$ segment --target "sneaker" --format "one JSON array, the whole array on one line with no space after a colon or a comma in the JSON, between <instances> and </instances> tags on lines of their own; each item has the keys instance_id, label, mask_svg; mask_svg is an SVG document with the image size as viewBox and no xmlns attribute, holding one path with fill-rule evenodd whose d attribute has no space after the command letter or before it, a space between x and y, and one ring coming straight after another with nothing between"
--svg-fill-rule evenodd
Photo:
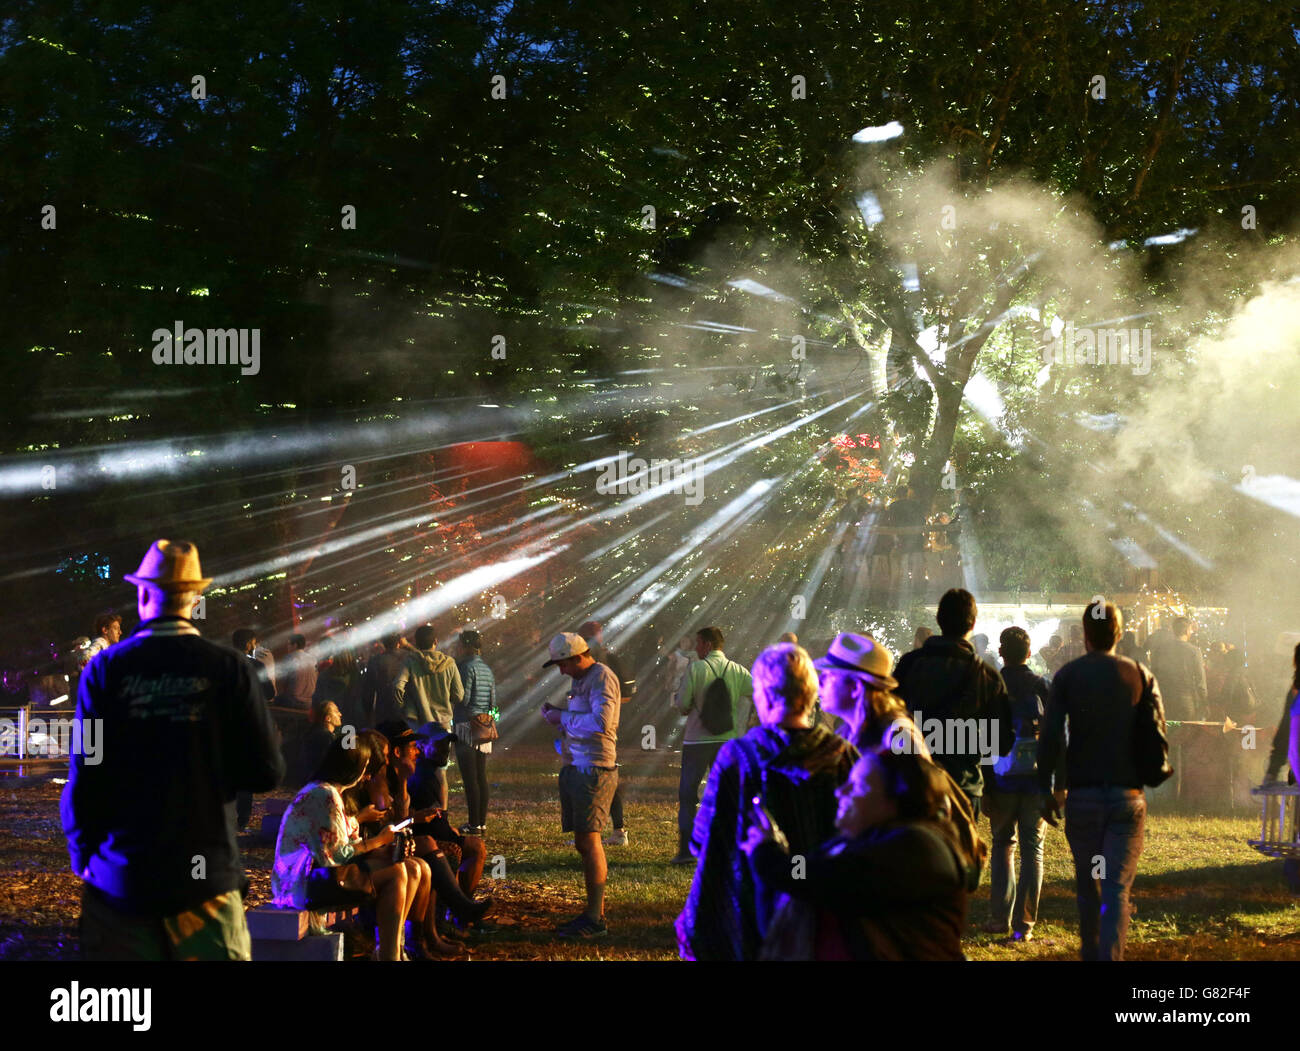
<instances>
[{"instance_id":1,"label":"sneaker","mask_svg":"<svg viewBox=\"0 0 1300 1051\"><path fill-rule=\"evenodd\" d=\"M565 923L560 925L555 929L555 933L562 938L576 938L587 939L605 936L608 932L608 927L603 917L597 920L592 919L584 913Z\"/></svg>"},{"instance_id":2,"label":"sneaker","mask_svg":"<svg viewBox=\"0 0 1300 1051\"><path fill-rule=\"evenodd\" d=\"M476 835L475 826L468 824L464 824L457 829L459 835L463 836Z\"/></svg>"},{"instance_id":3,"label":"sneaker","mask_svg":"<svg viewBox=\"0 0 1300 1051\"><path fill-rule=\"evenodd\" d=\"M603 841L605 846L626 846L628 843L628 835L625 829L614 829Z\"/></svg>"},{"instance_id":4,"label":"sneaker","mask_svg":"<svg viewBox=\"0 0 1300 1051\"><path fill-rule=\"evenodd\" d=\"M688 853L684 854L679 853L668 862L673 865L694 865L696 862L696 858Z\"/></svg>"},{"instance_id":5,"label":"sneaker","mask_svg":"<svg viewBox=\"0 0 1300 1051\"><path fill-rule=\"evenodd\" d=\"M1033 941L1033 935L1032 930L1026 930L1024 931L1015 931L1012 935L1012 941L1018 943L1027 943Z\"/></svg>"}]
</instances>

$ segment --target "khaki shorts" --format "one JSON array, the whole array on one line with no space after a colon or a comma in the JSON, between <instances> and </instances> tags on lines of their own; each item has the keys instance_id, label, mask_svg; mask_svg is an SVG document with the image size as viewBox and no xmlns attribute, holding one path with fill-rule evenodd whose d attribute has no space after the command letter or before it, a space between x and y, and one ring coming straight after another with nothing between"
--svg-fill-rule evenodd
<instances>
[{"instance_id":1,"label":"khaki shorts","mask_svg":"<svg viewBox=\"0 0 1300 1051\"><path fill-rule=\"evenodd\" d=\"M133 916L121 912L109 905L92 886L83 884L80 938L83 957L87 960L119 961L152 960L222 960L251 961L251 944L240 891L233 890L217 896L181 913L166 917Z\"/></svg>"},{"instance_id":2,"label":"khaki shorts","mask_svg":"<svg viewBox=\"0 0 1300 1051\"><path fill-rule=\"evenodd\" d=\"M559 777L562 831L577 833L598 833L604 830L609 820L609 808L618 783L618 768L579 767L569 764L562 768Z\"/></svg>"}]
</instances>

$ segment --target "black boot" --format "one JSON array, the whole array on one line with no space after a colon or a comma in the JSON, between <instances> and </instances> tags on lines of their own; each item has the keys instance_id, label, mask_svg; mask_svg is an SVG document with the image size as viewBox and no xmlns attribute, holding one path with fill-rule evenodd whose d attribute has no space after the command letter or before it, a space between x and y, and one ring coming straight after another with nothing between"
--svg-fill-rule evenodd
<instances>
[{"instance_id":1,"label":"black boot","mask_svg":"<svg viewBox=\"0 0 1300 1051\"><path fill-rule=\"evenodd\" d=\"M437 896L439 904L449 909L458 919L470 923L477 921L491 908L493 902L490 896L478 902L466 896L460 887L455 874L451 869L444 855L436 854L423 858L430 866L432 877L432 886Z\"/></svg>"}]
</instances>

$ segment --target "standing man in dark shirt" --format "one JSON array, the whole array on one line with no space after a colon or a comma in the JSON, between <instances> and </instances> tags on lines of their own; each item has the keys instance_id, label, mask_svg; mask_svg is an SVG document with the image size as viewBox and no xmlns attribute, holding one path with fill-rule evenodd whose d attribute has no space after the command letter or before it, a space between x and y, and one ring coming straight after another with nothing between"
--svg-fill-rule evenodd
<instances>
[{"instance_id":1,"label":"standing man in dark shirt","mask_svg":"<svg viewBox=\"0 0 1300 1051\"><path fill-rule=\"evenodd\" d=\"M401 634L396 632L390 632L381 638L382 652L370 657L363 676L360 702L365 725L372 726L400 717L400 704L393 689L393 683L397 677L406 658L401 649Z\"/></svg>"},{"instance_id":2,"label":"standing man in dark shirt","mask_svg":"<svg viewBox=\"0 0 1300 1051\"><path fill-rule=\"evenodd\" d=\"M80 682L75 723L82 742L98 738L98 754L74 748L60 809L73 869L83 880L81 947L87 960L249 960L251 951L241 892L245 876L234 829L236 792L270 792L285 774L272 723L253 669L244 655L202 639L188 615L211 579L202 577L197 549L190 542L155 541L136 573L124 578L137 586L140 626L131 637L92 659Z\"/></svg>"},{"instance_id":3,"label":"standing man in dark shirt","mask_svg":"<svg viewBox=\"0 0 1300 1051\"><path fill-rule=\"evenodd\" d=\"M1204 663L1200 650L1189 642L1191 623L1187 617L1178 617L1172 623L1172 637L1151 650L1152 670L1161 683L1168 718L1181 721L1199 720L1206 717L1208 694Z\"/></svg>"},{"instance_id":4,"label":"standing man in dark shirt","mask_svg":"<svg viewBox=\"0 0 1300 1051\"><path fill-rule=\"evenodd\" d=\"M232 645L236 651L245 655L254 671L263 697L268 703L274 698L274 689L266 667L262 660L255 656L258 640L256 632L249 628L240 628L232 633ZM248 791L239 791L236 797L236 831L243 832L251 817L253 802L253 793Z\"/></svg>"},{"instance_id":5,"label":"standing man in dark shirt","mask_svg":"<svg viewBox=\"0 0 1300 1051\"><path fill-rule=\"evenodd\" d=\"M1164 731L1163 706L1156 680L1145 666L1113 652L1122 635L1122 615L1112 603L1094 603L1085 610L1082 621L1086 654L1062 667L1053 679L1037 756L1039 787L1044 796L1044 816L1055 825L1061 812L1051 790L1066 787L1065 832L1074 860L1083 960L1122 960L1129 921L1129 896L1144 842L1146 800L1136 762L1134 742L1135 710L1145 696L1154 704L1158 726ZM1064 743L1067 722L1069 734L1068 748Z\"/></svg>"},{"instance_id":6,"label":"standing man in dark shirt","mask_svg":"<svg viewBox=\"0 0 1300 1051\"><path fill-rule=\"evenodd\" d=\"M1014 737L1010 700L1000 674L977 656L970 640L977 616L975 597L963 589L951 589L942 596L935 616L942 634L926 639L920 648L902 655L893 674L899 685L893 692L903 699L923 735L930 719L940 719L946 729L938 748L930 747L934 760L941 765L969 798L976 820L980 816L985 772L995 759L1010 752ZM979 739L992 742L997 755L980 755ZM958 746L949 750L948 743Z\"/></svg>"}]
</instances>

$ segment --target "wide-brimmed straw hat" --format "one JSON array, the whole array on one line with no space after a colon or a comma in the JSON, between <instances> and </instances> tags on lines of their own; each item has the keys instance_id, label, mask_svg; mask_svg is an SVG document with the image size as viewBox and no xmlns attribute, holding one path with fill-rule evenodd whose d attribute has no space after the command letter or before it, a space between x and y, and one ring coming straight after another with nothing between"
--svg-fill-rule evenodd
<instances>
[{"instance_id":1,"label":"wide-brimmed straw hat","mask_svg":"<svg viewBox=\"0 0 1300 1051\"><path fill-rule=\"evenodd\" d=\"M202 575L197 547L193 543L182 541L173 542L165 539L158 539L149 549L136 572L123 577L128 583L150 587L167 592L196 592L204 590L213 582L213 578L207 578Z\"/></svg>"},{"instance_id":2,"label":"wide-brimmed straw hat","mask_svg":"<svg viewBox=\"0 0 1300 1051\"><path fill-rule=\"evenodd\" d=\"M883 689L892 690L899 684L890 674L893 663L893 655L886 647L865 636L851 633L841 633L833 640L825 657L813 661L814 666L820 670L837 670L856 675Z\"/></svg>"}]
</instances>

